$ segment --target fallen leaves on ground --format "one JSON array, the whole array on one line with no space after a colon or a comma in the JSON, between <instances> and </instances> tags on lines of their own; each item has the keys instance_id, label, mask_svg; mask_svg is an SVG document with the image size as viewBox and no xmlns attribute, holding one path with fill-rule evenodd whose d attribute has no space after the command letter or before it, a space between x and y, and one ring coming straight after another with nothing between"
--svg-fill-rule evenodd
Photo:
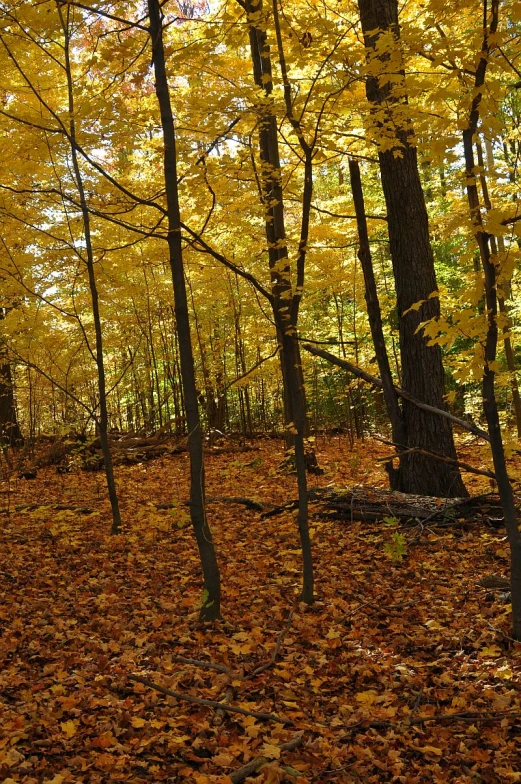
<instances>
[{"instance_id":1,"label":"fallen leaves on ground","mask_svg":"<svg viewBox=\"0 0 521 784\"><path fill-rule=\"evenodd\" d=\"M508 547L503 530L454 524L444 528L405 528L406 555L395 563L385 550L393 531L387 524L325 521L311 510L318 599L312 607L296 603L300 585L300 559L295 517L289 512L267 520L237 504L211 504L209 513L222 571L224 620L208 626L198 624L201 584L197 555L183 501L187 498L188 456L184 454L117 470L125 534L110 536L110 514L101 474L58 475L48 468L33 482L15 479L1 485L5 507L39 502L38 510L3 513L0 620L2 631L0 782L21 784L81 782L231 782L230 775L254 758L264 756L269 762L255 776L266 782L513 782L521 780L519 769L521 645L509 641L510 608L505 595L477 584L485 572L508 574ZM252 455L212 455L207 459L208 495L241 495L276 505L295 497L294 478L277 471L283 454L279 441L263 441ZM387 449L371 440L351 451L345 438L319 440L318 456L327 473L312 481L316 485L385 487L384 470L375 461ZM127 678L136 673L167 688L199 698L220 701L231 687L233 704L251 711L277 714L282 722L262 722L250 716L230 715L215 724L212 709L175 700ZM275 663L249 678L255 669L268 662L293 607L294 613ZM224 665L233 674L175 660L179 657ZM92 508L90 515L49 508L54 504ZM301 747L281 753L281 746L303 731ZM471 478L473 493L488 489L487 480ZM172 509L159 511L157 505L178 502Z\"/></svg>"}]
</instances>

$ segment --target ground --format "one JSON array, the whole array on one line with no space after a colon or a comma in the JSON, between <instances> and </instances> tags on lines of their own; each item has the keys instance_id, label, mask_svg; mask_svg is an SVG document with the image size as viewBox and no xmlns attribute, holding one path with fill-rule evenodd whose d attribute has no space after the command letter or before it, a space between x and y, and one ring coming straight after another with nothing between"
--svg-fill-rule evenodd
<instances>
[{"instance_id":1,"label":"ground","mask_svg":"<svg viewBox=\"0 0 521 784\"><path fill-rule=\"evenodd\" d=\"M248 761L263 755L269 763L251 779L270 782L509 782L521 780L521 645L510 640L508 592L480 587L484 574L508 575L508 549L504 531L476 523L423 530L387 524L330 521L311 510L317 600L311 608L296 602L300 584L300 561L295 518L291 512L266 519L240 505L213 502L208 508L223 580L223 620L204 627L197 622L202 585L186 508L188 457L182 454L116 470L126 533L110 536L110 514L101 473L60 474L48 467L34 480L11 478L2 482L1 564L0 782L28 784L39 782L225 782ZM296 497L294 477L276 471L284 452L279 441L263 440L250 452L210 455L207 460L208 496L243 496L277 504ZM310 479L314 485L386 487L386 475L378 459L390 449L370 439L351 448L345 438L319 438L316 450L325 475ZM231 713L223 719L212 708L175 699L127 678L133 674L198 699L228 700L248 711L278 714L279 722ZM477 467L490 468L486 447L467 443L461 457ZM472 493L490 490L489 479L469 477ZM282 754L279 746L303 733L300 747ZM92 514L50 507L55 504L92 509ZM232 674L203 667L202 662L224 665ZM161 511L155 505L174 503L173 509ZM15 511L15 507L31 504L43 506ZM200 663L176 662L178 656Z\"/></svg>"}]
</instances>

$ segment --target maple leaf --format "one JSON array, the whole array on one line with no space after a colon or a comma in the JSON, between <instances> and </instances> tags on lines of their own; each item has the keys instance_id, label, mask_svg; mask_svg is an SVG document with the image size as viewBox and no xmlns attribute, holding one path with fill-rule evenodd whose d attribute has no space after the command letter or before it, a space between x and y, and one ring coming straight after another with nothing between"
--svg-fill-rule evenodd
<instances>
[{"instance_id":1,"label":"maple leaf","mask_svg":"<svg viewBox=\"0 0 521 784\"><path fill-rule=\"evenodd\" d=\"M268 743L264 743L260 750L261 755L266 757L269 759L279 759L281 754L280 747L276 745Z\"/></svg>"},{"instance_id":2,"label":"maple leaf","mask_svg":"<svg viewBox=\"0 0 521 784\"><path fill-rule=\"evenodd\" d=\"M73 737L76 733L79 725L79 721L70 720L61 723L60 726L67 738Z\"/></svg>"}]
</instances>

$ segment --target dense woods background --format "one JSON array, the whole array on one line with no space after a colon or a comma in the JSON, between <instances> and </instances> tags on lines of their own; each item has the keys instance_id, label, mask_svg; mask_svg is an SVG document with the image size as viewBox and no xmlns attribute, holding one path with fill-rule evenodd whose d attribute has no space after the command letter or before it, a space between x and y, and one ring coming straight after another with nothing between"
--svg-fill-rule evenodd
<instances>
[{"instance_id":1,"label":"dense woods background","mask_svg":"<svg viewBox=\"0 0 521 784\"><path fill-rule=\"evenodd\" d=\"M70 550L86 570L93 531L78 533L66 515L98 515L101 478L77 480L79 470L105 471L108 503L102 523L116 538L100 545L115 571L147 522L166 549L179 533L177 559L203 578L198 621L220 623L222 659L229 703L238 684L272 669L298 610L306 626L304 605L296 605L292 578L283 628L270 661L237 673L257 626L235 632L228 652L220 596L227 598L227 613L244 613L243 598L221 548L241 546L207 509L216 503L258 512L262 523L283 514L282 530L299 558L300 599L316 617L328 652L341 647L339 631L324 628L328 615L314 579L328 571L324 552L313 553L317 515L346 522L383 521L394 530L381 555L393 565L387 592L407 586L399 566L408 553L411 579L420 580L421 567L401 529L412 523L421 529L414 546L433 525L484 523L506 528L506 545L498 547L495 532L483 535L511 576L492 575L482 588L508 587L502 631L489 625L506 649L521 639L521 534L518 527L516 450L521 436L519 278L521 247L521 2L459 0L453 4L389 0L286 2L279 0L149 0L145 3L0 1L0 432L8 521L13 490L20 496L15 513L35 513L37 492L62 523L44 519L42 548ZM262 714L280 727L263 748L265 762L303 746L303 735L286 738L285 725L315 732L288 686L291 718ZM207 727L204 782L241 756L228 737L220 763ZM392 781L454 780L454 768L437 765L435 779L408 777L392 755L382 770ZM164 456L160 464L146 500L132 489L148 458ZM373 723L361 718L365 730L390 728L397 709L389 697ZM300 768L268 767L264 775L271 784L315 768L307 757ZM118 733L109 729L101 770L124 779L123 765L110 764ZM156 765L152 775L195 775L184 745L178 741L183 767ZM504 736L504 778L473 778L468 765L458 780L510 781L510 737ZM186 665L204 668L208 663L185 628ZM156 690L159 685L113 661L113 675ZM134 644L119 625L106 662ZM64 718L65 738L80 742L80 712ZM332 605L351 612L344 588L327 583ZM504 650L482 636L473 648L494 661ZM29 556L15 535L11 581ZM24 777L21 759L0 758L7 773ZM181 595L161 609L178 613L195 602ZM497 495L467 499L485 478ZM216 460L232 450L255 452L251 460ZM269 582L269 558L284 570L269 547L259 570ZM265 481L251 493L245 481L251 468ZM21 483L36 478L42 470L47 484L34 492ZM189 521L196 541L198 566L183 528ZM486 721L495 722L512 700L495 704ZM365 690L359 702L373 710L380 698ZM344 778L346 754L327 764ZM423 753L440 757L447 736ZM416 604L402 596L389 606L399 610ZM133 730L144 727L149 717L124 720ZM143 673L158 657L131 662ZM422 617L423 629L437 630L438 619ZM157 614L148 619L158 631L167 618ZM212 454L207 493L204 452ZM165 509L174 517L170 526L157 523ZM391 492L382 496L384 464ZM151 569L149 538L142 568ZM202 687L220 699L219 683ZM511 661L498 679L513 679ZM33 537L38 512L23 536ZM160 590L155 583L147 586L149 600ZM395 655L409 655L402 639ZM358 496L348 482L366 486ZM245 762L254 756L246 741ZM330 722L321 706L319 722Z\"/></svg>"},{"instance_id":2,"label":"dense woods background","mask_svg":"<svg viewBox=\"0 0 521 784\"><path fill-rule=\"evenodd\" d=\"M245 433L282 430L283 402L275 329L268 305L241 272L246 272L269 289L262 184L265 173L257 133L267 102L277 124L287 248L292 263L300 242L306 157L299 144L302 135L311 151L313 184L306 251L306 282L299 316L298 337L331 345L335 353L378 374L364 300L364 285L347 163L349 157L360 160L374 270L394 380L400 381L399 320L378 162L378 148L402 157L390 124L366 101L364 84L372 66L366 63L357 9L347 4L283 7L278 19L285 63L282 73L271 8L254 5L249 16L238 2L217 6L194 3L162 5L165 53L177 133L178 179L184 260L199 397L205 427ZM162 134L151 67L147 21L140 6L7 3L2 10L2 273L5 382L15 384L18 419L25 436L89 430L98 404L94 330L84 219L71 150L75 147L87 210L102 330L110 428L153 431L173 419L173 428L182 431L184 410L170 273L167 263ZM427 208L442 316L428 323L427 336L443 347L446 389L454 412L479 419L485 321L482 280L466 197L462 134L475 90L474 74L482 48L483 7L476 3L459 4L452 10L433 2L420 8L411 3L401 10L399 44L388 35L379 38L388 79L400 83L399 112L413 132ZM518 190L520 99L518 87L519 25L516 2L502 5L481 96L475 172L487 231L497 236L496 249L503 307L499 325L510 336L512 360L517 363ZM380 397L342 372L304 354L303 367L310 418L316 430L340 426L356 436L380 426L386 417ZM267 92L253 80L247 27L252 20L268 33L273 79ZM515 379L501 345L497 363L498 396L505 423L515 422ZM292 117L284 102L284 89L290 91ZM238 269L220 263L208 246ZM72 143L69 123L76 124Z\"/></svg>"}]
</instances>

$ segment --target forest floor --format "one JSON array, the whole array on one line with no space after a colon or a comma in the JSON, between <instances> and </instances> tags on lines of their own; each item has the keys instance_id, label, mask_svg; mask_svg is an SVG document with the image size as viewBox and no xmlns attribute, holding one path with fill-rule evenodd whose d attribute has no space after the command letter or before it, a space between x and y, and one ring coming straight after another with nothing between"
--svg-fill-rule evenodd
<instances>
[{"instance_id":1,"label":"forest floor","mask_svg":"<svg viewBox=\"0 0 521 784\"><path fill-rule=\"evenodd\" d=\"M310 607L296 603L300 584L300 559L295 517L291 511L263 520L259 513L234 504L214 502L207 507L222 571L224 620L203 627L197 620L202 584L186 507L188 456L180 454L116 470L126 533L110 536L110 515L102 473L57 474L54 468L41 469L36 480L13 479L1 482L0 641L0 783L79 782L234 782L245 763L262 755L267 763L254 779L265 782L508 782L521 781L521 645L509 640L510 611L507 593L482 587L478 580L488 574L508 575L508 548L504 532L478 524L399 529L390 524L325 520L311 507L317 601ZM250 452L207 456L208 496L243 496L277 504L295 498L295 477L277 471L284 454L280 442L263 440ZM377 458L393 451L370 439L351 447L344 437L318 439L317 453L325 475L309 478L312 486L385 487L387 478ZM278 714L279 722L231 713L223 718L211 708L169 697L127 678L133 674L198 699L223 700L248 711ZM491 468L486 448L470 441L462 445L461 458L477 467ZM490 490L489 479L464 475L473 494ZM392 560L392 535L403 535L403 560ZM50 507L56 505L91 508L90 514ZM281 752L281 746L302 733L294 750ZM231 672L205 668L200 662L214 663ZM162 512L156 504L180 503ZM200 663L175 661L180 656Z\"/></svg>"}]
</instances>

